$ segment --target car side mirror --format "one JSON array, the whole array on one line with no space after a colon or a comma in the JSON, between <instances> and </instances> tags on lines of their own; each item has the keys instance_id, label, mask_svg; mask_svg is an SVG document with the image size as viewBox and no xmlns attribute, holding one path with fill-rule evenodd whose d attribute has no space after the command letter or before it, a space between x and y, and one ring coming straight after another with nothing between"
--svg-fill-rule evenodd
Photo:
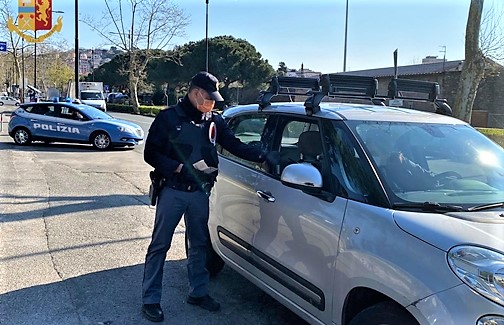
<instances>
[{"instance_id":1,"label":"car side mirror","mask_svg":"<svg viewBox=\"0 0 504 325\"><path fill-rule=\"evenodd\" d=\"M295 164L291 164L285 167L282 172L281 177L281 181L284 185L302 190L306 192L313 193L319 192L322 188L323 183L322 176L319 170L310 163L297 163Z\"/></svg>"}]
</instances>

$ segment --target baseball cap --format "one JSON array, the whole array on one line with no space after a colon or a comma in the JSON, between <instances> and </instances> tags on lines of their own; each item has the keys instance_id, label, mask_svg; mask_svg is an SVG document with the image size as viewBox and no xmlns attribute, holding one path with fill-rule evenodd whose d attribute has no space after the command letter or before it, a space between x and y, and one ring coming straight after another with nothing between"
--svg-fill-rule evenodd
<instances>
[{"instance_id":1,"label":"baseball cap","mask_svg":"<svg viewBox=\"0 0 504 325\"><path fill-rule=\"evenodd\" d=\"M204 71L202 71L193 76L191 80L191 85L203 89L216 101L223 102L221 101L225 101L219 92L219 85L218 87L219 82L216 77L209 73Z\"/></svg>"}]
</instances>

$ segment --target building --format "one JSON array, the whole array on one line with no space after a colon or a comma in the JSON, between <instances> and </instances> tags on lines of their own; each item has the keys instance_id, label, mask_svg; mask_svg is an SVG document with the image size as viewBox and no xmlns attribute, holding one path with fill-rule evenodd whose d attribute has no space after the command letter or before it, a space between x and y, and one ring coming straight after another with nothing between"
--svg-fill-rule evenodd
<instances>
[{"instance_id":1,"label":"building","mask_svg":"<svg viewBox=\"0 0 504 325\"><path fill-rule=\"evenodd\" d=\"M472 126L485 127L504 128L504 109L502 103L504 103L504 67L496 62L490 61L488 75L480 84L473 108L473 112L471 122ZM462 69L464 60L447 61L430 56L421 61L426 63L413 65L401 66L397 67L397 77L401 78L437 82L440 86L440 97L446 99L450 105L454 105L458 89ZM383 96L387 94L389 81L394 77L395 71L394 67L383 68L345 72L340 74L352 75L369 76L375 77L379 81L378 94Z\"/></svg>"}]
</instances>

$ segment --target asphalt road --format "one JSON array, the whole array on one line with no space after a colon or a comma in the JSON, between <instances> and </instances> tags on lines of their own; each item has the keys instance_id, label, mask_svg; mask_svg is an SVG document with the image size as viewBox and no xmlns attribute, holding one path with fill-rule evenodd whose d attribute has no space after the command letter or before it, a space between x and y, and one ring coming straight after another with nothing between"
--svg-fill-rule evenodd
<instances>
[{"instance_id":1,"label":"asphalt road","mask_svg":"<svg viewBox=\"0 0 504 325\"><path fill-rule=\"evenodd\" d=\"M155 209L149 206L147 192L149 183L148 174L151 168L143 161L143 145L133 149L117 149L105 152L98 152L85 145L35 143L26 147L15 146L4 125L0 138L0 325L41 324L149 324L141 316L141 283L145 253L150 239ZM182 222L178 227L165 265L164 292L161 304L165 311L166 324L306 324L291 312L228 267L210 282L210 292L223 306L219 313L211 313L184 303L188 289L184 245L184 226ZM153 118L121 114L112 114L135 121L147 130Z\"/></svg>"}]
</instances>

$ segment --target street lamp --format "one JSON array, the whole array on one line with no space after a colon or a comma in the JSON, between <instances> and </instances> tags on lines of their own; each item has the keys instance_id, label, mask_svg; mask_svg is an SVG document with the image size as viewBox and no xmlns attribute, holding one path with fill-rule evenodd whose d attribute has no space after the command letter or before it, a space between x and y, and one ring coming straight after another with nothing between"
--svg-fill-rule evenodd
<instances>
[{"instance_id":1,"label":"street lamp","mask_svg":"<svg viewBox=\"0 0 504 325\"><path fill-rule=\"evenodd\" d=\"M209 58L209 54L208 56L209 51L208 50L209 46L208 41L208 10L209 0L205 0L206 2L206 69L207 73L209 69L209 63L208 65Z\"/></svg>"},{"instance_id":2,"label":"street lamp","mask_svg":"<svg viewBox=\"0 0 504 325\"><path fill-rule=\"evenodd\" d=\"M348 0L346 0L346 11L345 22L345 26L344 45L344 49L343 68L343 72L346 72L346 65L347 47L347 39L348 21Z\"/></svg>"}]
</instances>

